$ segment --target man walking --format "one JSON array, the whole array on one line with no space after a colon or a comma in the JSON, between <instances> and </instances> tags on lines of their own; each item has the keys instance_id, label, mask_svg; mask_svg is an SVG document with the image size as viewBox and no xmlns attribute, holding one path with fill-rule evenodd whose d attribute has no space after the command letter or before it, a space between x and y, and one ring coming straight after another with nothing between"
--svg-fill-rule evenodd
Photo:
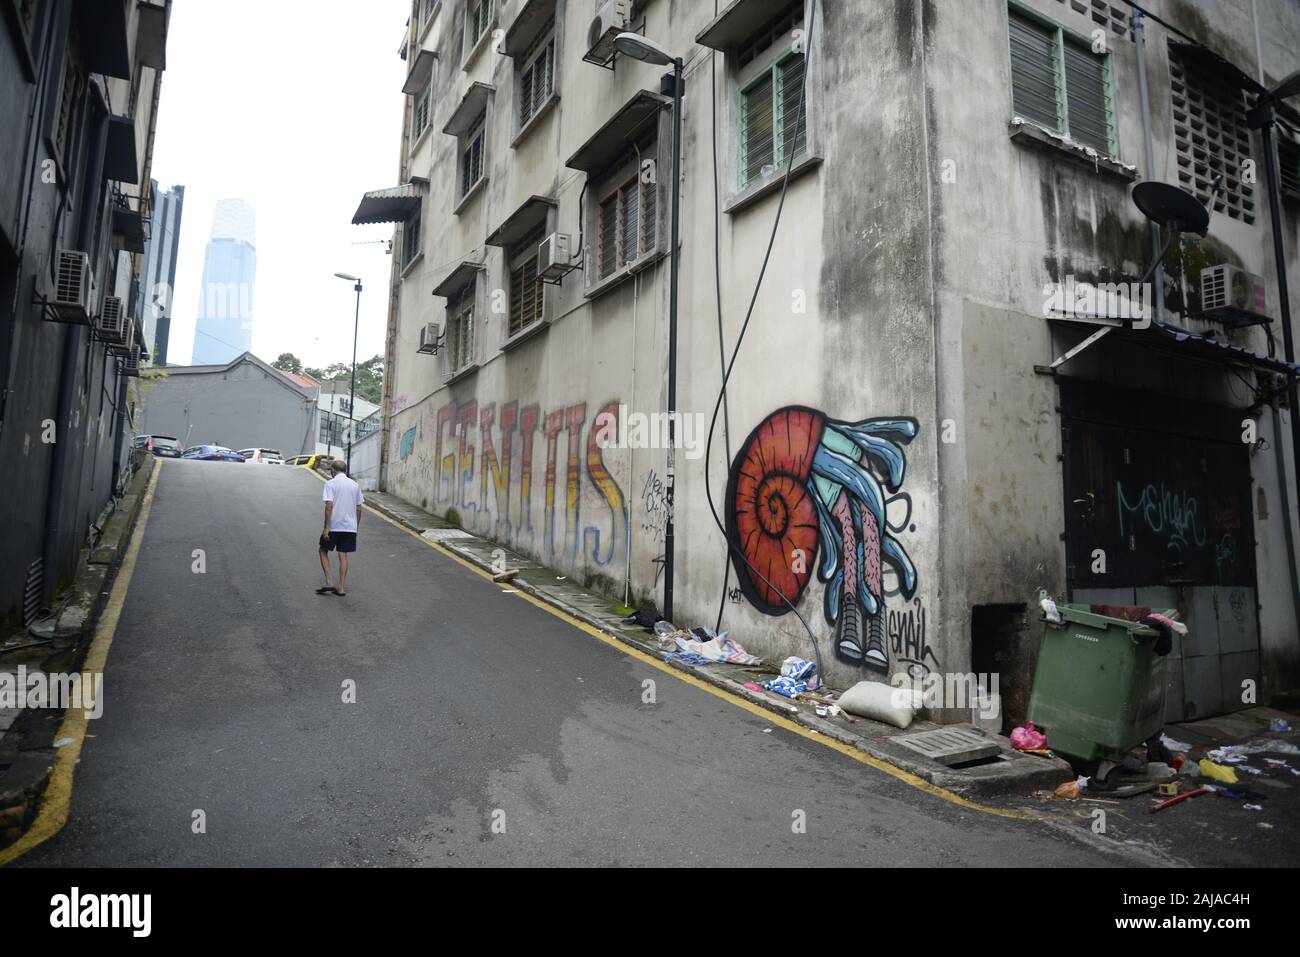
<instances>
[{"instance_id":1,"label":"man walking","mask_svg":"<svg viewBox=\"0 0 1300 957\"><path fill-rule=\"evenodd\" d=\"M346 582L349 566L349 555L355 552L357 536L364 498L358 484L347 476L345 463L341 460L333 460L330 466L333 476L323 487L324 526L319 545L319 556L324 575L325 586L316 590L317 595L332 594L342 596L346 595ZM338 551L339 565L338 586L331 584L328 552Z\"/></svg>"}]
</instances>

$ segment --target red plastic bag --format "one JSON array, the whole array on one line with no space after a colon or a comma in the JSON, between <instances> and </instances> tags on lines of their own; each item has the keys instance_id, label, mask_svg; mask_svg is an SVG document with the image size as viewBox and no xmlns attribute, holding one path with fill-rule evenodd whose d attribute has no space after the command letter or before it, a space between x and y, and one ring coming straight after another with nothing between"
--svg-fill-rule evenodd
<instances>
[{"instance_id":1,"label":"red plastic bag","mask_svg":"<svg viewBox=\"0 0 1300 957\"><path fill-rule=\"evenodd\" d=\"M1019 750L1036 750L1044 748L1047 740L1045 735L1035 729L1034 723L1030 722L1023 726L1015 728L1010 735L1012 746Z\"/></svg>"}]
</instances>

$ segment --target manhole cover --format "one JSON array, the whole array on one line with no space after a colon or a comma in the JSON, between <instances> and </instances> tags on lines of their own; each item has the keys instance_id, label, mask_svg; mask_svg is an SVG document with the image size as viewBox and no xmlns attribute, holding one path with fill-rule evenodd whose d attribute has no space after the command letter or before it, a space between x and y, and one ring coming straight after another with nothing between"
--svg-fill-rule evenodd
<instances>
[{"instance_id":1,"label":"manhole cover","mask_svg":"<svg viewBox=\"0 0 1300 957\"><path fill-rule=\"evenodd\" d=\"M949 766L996 756L1001 749L996 741L979 731L968 727L955 727L892 737L890 740L903 745L942 765Z\"/></svg>"}]
</instances>

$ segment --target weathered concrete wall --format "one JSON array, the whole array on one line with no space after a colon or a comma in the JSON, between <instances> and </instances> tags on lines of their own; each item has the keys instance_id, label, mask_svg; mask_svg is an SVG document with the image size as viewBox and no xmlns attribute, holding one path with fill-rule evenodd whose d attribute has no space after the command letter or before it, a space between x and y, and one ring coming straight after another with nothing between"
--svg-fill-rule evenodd
<instances>
[{"instance_id":1,"label":"weathered concrete wall","mask_svg":"<svg viewBox=\"0 0 1300 957\"><path fill-rule=\"evenodd\" d=\"M719 424L707 466L714 505L725 516L729 479L744 472L732 462L750 439L843 452L823 419L887 430L900 475L871 458L862 470L885 502L882 623L890 670L970 670L976 606L996 606L999 640L1015 629L1020 681L1030 674L1038 626L1005 613L1065 584L1060 424L1055 383L1033 371L1074 342L1044 321L1042 288L1065 277L1138 276L1151 255L1147 227L1128 199L1130 181L1012 141L1006 3L994 0L959 4L898 0L890 4L818 3L807 106L811 163L791 180L771 259L728 390L729 436ZM431 181L424 209L423 255L397 286L400 317L391 385L390 490L638 604L660 600L666 464L663 448L601 448L595 440L597 416L606 408L626 416L666 408L667 261L588 301L581 272L546 290L547 328L503 351L505 317L493 309L507 282L502 252L483 240L532 194L557 201L548 227L577 237L584 175L562 165L637 89L657 90L661 69L622 59L611 73L581 62L589 9L561 0L556 104L528 134L515 139L515 62L486 48L462 66L459 11L445 9L424 44L439 51L432 129L413 146L411 173ZM735 65L693 43L713 5L659 2L646 6L646 35L686 56L678 407L708 424L721 384L714 264L713 136L717 132L722 338L728 356L740 334L777 211L776 193L736 206ZM706 496L705 460L679 450L676 463L676 617L681 625L721 622L748 648L771 658L814 655L805 620L832 680L843 685L873 672L836 654L842 597L820 581L818 561L848 549L803 530L780 546L800 546L807 571L789 574L793 615L751 576L742 588ZM476 297L476 369L446 381L446 359L415 354L420 327L444 316L433 287L463 258L484 263ZM1141 357L1099 349L1071 373L1225 402L1244 401L1230 377L1172 361L1153 370ZM456 208L457 140L440 132L471 80L491 84L486 187ZM1262 626L1276 662L1288 639L1281 538L1275 523L1258 529ZM1136 165L1142 158L1133 46L1112 32L1121 162ZM1151 26L1149 70L1159 166L1173 162L1165 33ZM1210 239L1248 268L1269 276L1265 226L1217 220ZM808 459L792 457L796 480L764 503L818 520ZM1086 35L1095 24L1057 0L1033 0L1028 5ZM1255 49L1249 24L1233 21L1228 55ZM1295 35L1294 14L1264 11L1266 32ZM1275 497L1275 471L1263 452L1254 465L1260 487ZM1272 44L1267 71L1283 71L1285 49ZM517 5L506 4L500 25L508 27ZM1263 350L1257 330L1239 341ZM1168 3L1170 17L1196 18Z\"/></svg>"}]
</instances>

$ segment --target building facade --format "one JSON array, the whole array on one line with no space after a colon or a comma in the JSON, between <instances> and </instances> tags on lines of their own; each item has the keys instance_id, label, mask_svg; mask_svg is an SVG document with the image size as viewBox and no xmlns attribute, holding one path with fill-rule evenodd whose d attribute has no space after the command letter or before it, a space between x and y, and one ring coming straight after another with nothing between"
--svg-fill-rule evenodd
<instances>
[{"instance_id":1,"label":"building facade","mask_svg":"<svg viewBox=\"0 0 1300 957\"><path fill-rule=\"evenodd\" d=\"M6 174L0 180L0 457L9 491L0 507L0 539L5 557L0 564L0 619L21 625L51 604L56 588L69 580L94 521L122 481L137 397L130 385L139 368L142 338L137 324L140 262L149 228L151 153L171 3L118 0L24 0L0 4L0 163Z\"/></svg>"},{"instance_id":2,"label":"building facade","mask_svg":"<svg viewBox=\"0 0 1300 957\"><path fill-rule=\"evenodd\" d=\"M146 248L141 275L140 322L150 363L157 366L166 366L173 306L176 270L185 187L177 186L164 190L159 190L156 180L150 183L154 198L151 233Z\"/></svg>"},{"instance_id":3,"label":"building facade","mask_svg":"<svg viewBox=\"0 0 1300 957\"><path fill-rule=\"evenodd\" d=\"M146 388L139 432L174 436L186 447L203 444L214 444L233 449L267 448L280 450L286 457L313 450L318 428L318 387L309 386L300 379L277 370L248 352L222 365L169 367L164 374L153 379Z\"/></svg>"},{"instance_id":4,"label":"building facade","mask_svg":"<svg viewBox=\"0 0 1300 957\"><path fill-rule=\"evenodd\" d=\"M217 201L210 240L206 248L199 308L191 360L193 365L224 364L252 349L254 296L256 275L255 214L251 205L240 199L224 199Z\"/></svg>"},{"instance_id":5,"label":"building facade","mask_svg":"<svg viewBox=\"0 0 1300 957\"><path fill-rule=\"evenodd\" d=\"M1273 85L1300 66L1300 8L1287 0L1151 0L1138 46L1129 3L1098 0L974 0L962 4L745 0L705 4L568 0L418 0L401 49L408 65L400 180L363 196L354 223L396 222L380 485L636 606L661 602L669 504L674 508L676 623L721 625L755 654L817 658L834 683L934 674L999 673L1005 716L1023 719L1040 634L1039 591L1084 602L1177 608L1192 629L1170 670L1170 717L1226 712L1300 684L1296 577L1296 483L1283 385L1287 377L1260 138L1245 117L1256 85ZM1172 182L1214 206L1206 235L1179 234L1157 283L1140 283L1155 260L1151 227L1130 196L1138 180ZM672 85L661 68L616 53L612 38L625 29L641 33L685 61L680 183L672 179ZM671 473L666 448L670 206L674 188L681 200L676 446ZM1296 290L1300 171L1291 110L1280 125L1286 270ZM1247 290L1236 306L1216 299L1215 276ZM1146 320L1114 324L1115 311L1151 301Z\"/></svg>"},{"instance_id":6,"label":"building facade","mask_svg":"<svg viewBox=\"0 0 1300 957\"><path fill-rule=\"evenodd\" d=\"M379 411L378 405L363 398L350 396L348 390L348 380L333 380L321 384L318 400L319 416L315 452L345 459L349 440L354 444L367 433L361 426Z\"/></svg>"}]
</instances>

